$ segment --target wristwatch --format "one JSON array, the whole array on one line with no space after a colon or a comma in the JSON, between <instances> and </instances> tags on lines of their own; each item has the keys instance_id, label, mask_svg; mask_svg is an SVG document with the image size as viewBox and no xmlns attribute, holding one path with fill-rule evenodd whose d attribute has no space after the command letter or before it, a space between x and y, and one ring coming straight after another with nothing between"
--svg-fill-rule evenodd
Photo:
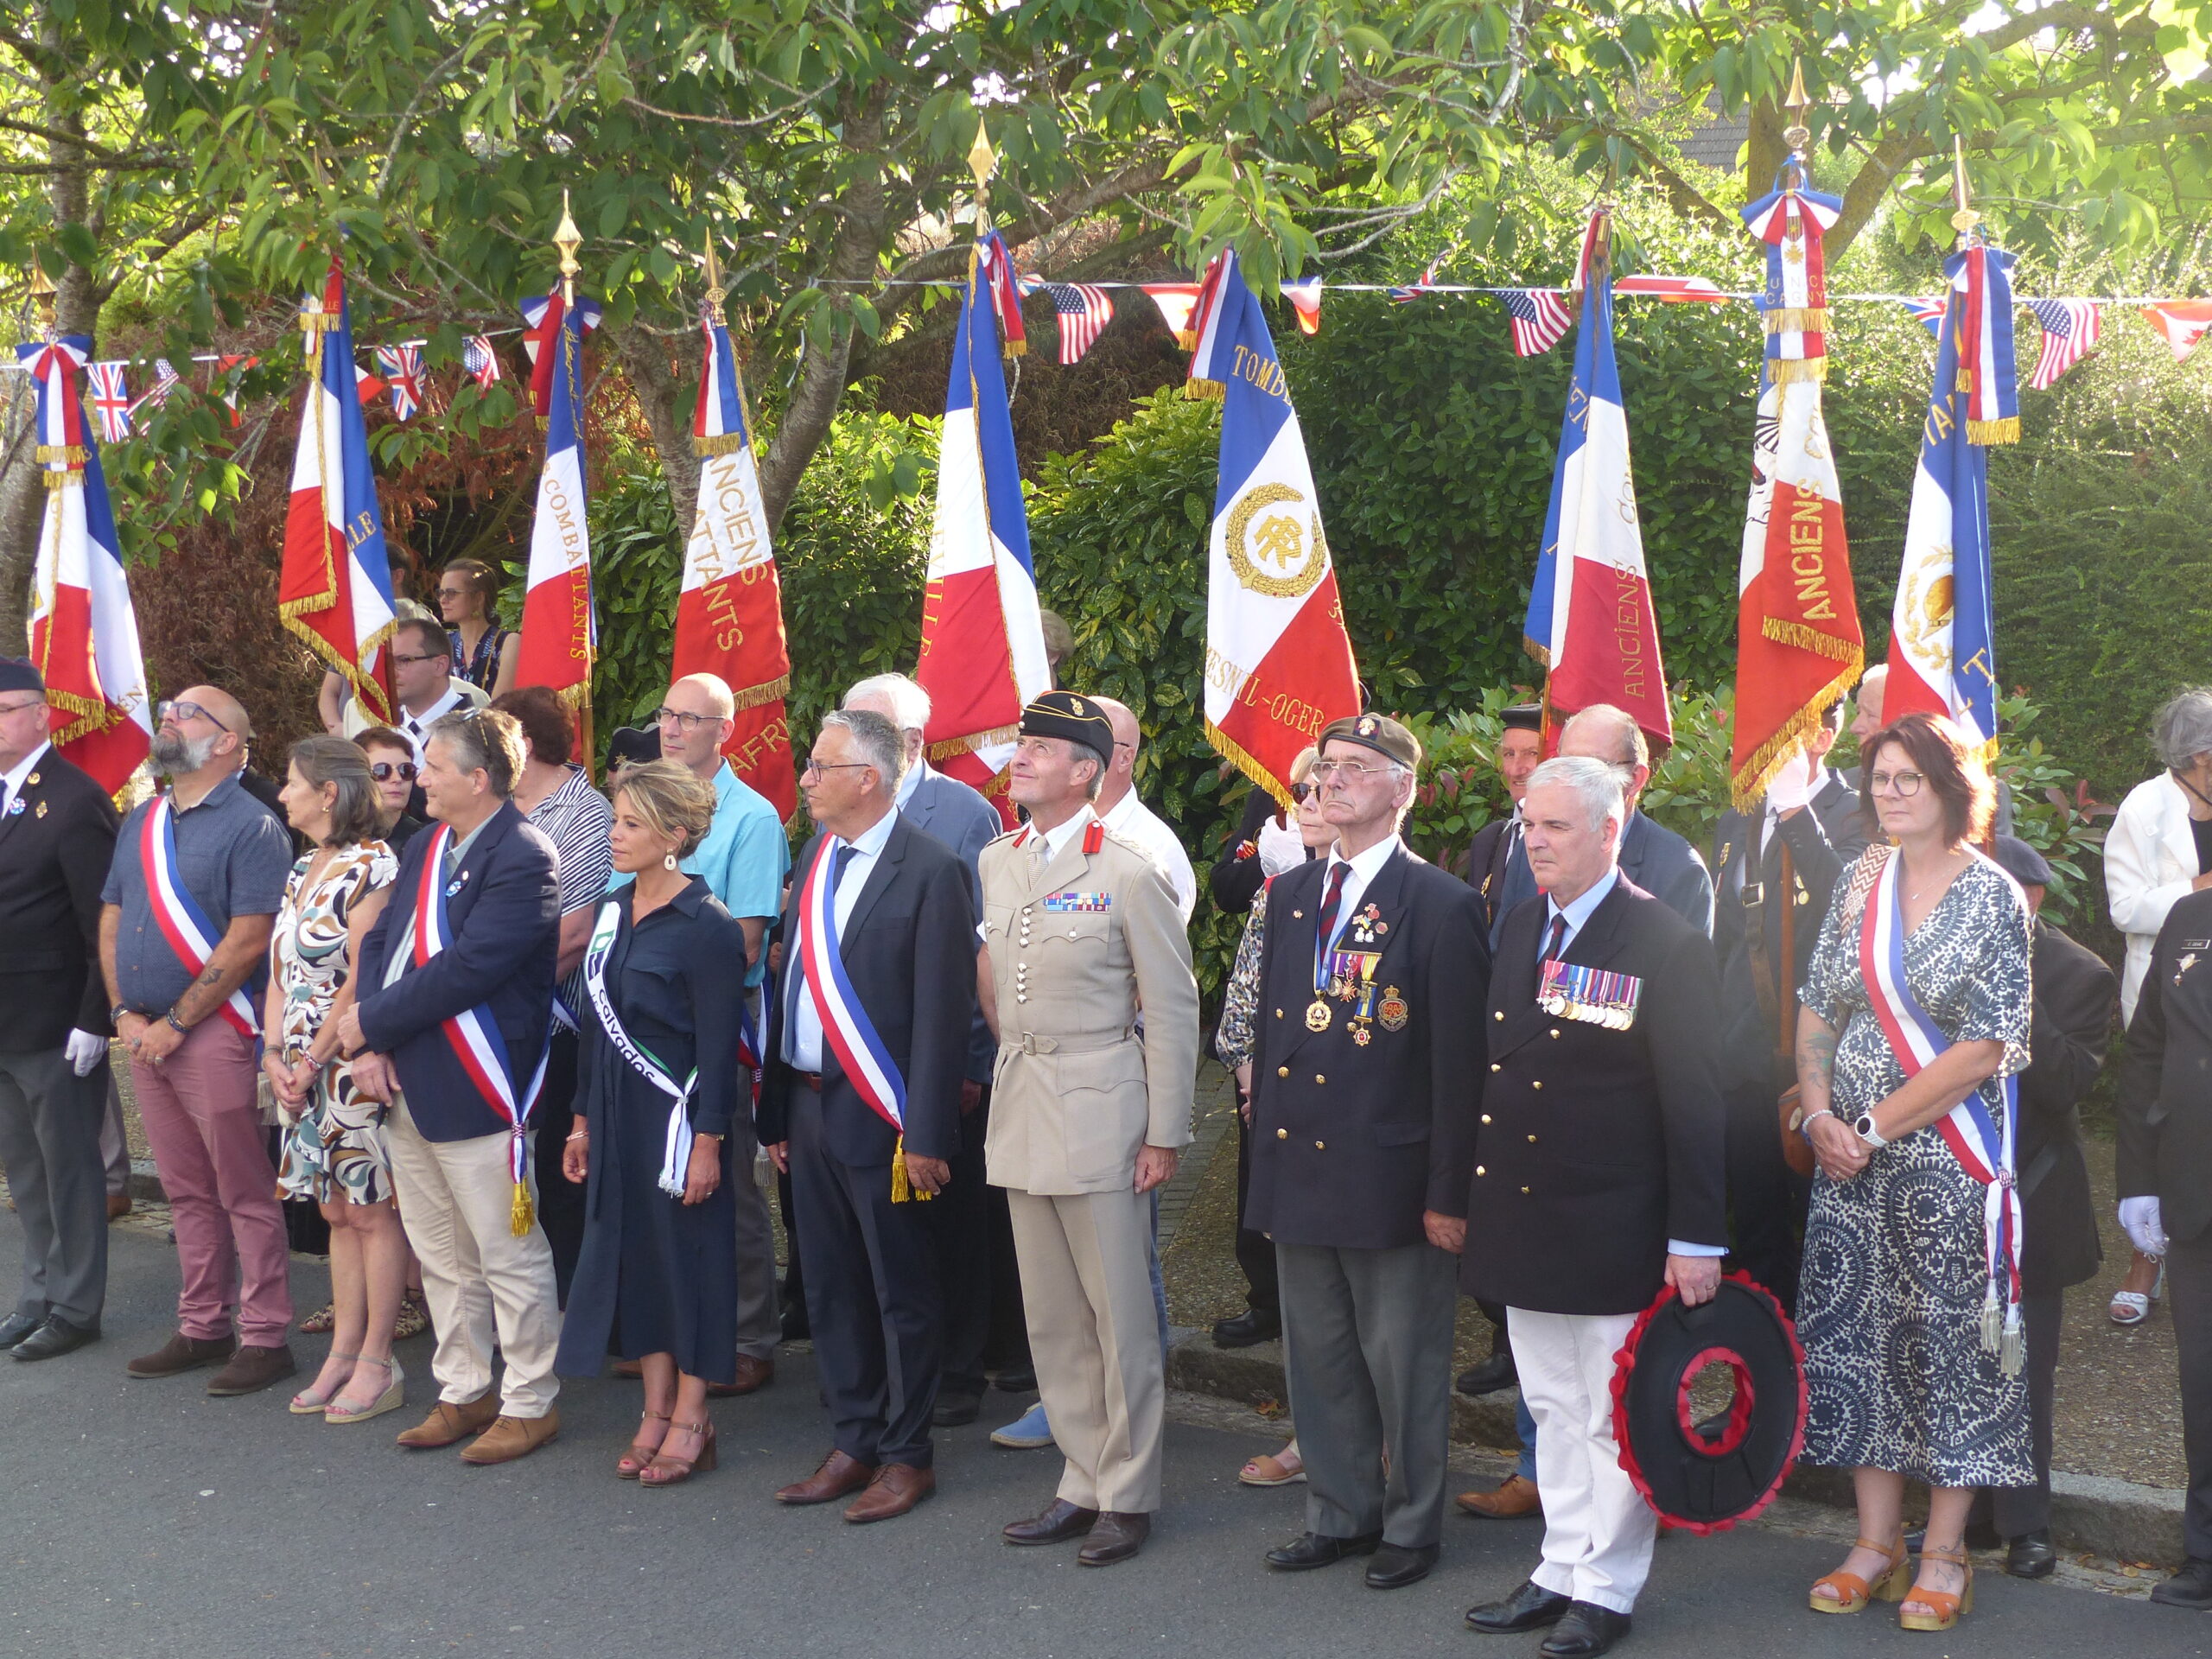
<instances>
[{"instance_id":1,"label":"wristwatch","mask_svg":"<svg viewBox=\"0 0 2212 1659\"><path fill-rule=\"evenodd\" d=\"M1879 1149L1890 1142L1877 1131L1872 1111L1861 1114L1853 1125L1855 1133L1872 1149Z\"/></svg>"}]
</instances>

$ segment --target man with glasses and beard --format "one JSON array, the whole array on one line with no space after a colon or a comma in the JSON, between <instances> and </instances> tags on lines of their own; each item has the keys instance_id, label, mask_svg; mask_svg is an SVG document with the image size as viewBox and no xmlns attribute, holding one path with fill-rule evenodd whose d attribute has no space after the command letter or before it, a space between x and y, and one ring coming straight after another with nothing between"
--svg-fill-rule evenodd
<instances>
[{"instance_id":1,"label":"man with glasses and beard","mask_svg":"<svg viewBox=\"0 0 2212 1659\"><path fill-rule=\"evenodd\" d=\"M124 823L104 890L99 952L114 1023L129 1052L135 1096L171 1211L182 1277L177 1333L160 1350L129 1363L131 1376L161 1378L226 1360L207 1389L217 1396L251 1394L292 1374L287 1234L256 1101L257 1014L270 935L293 861L289 835L239 784L251 729L244 709L225 691L203 684L162 705L149 760L169 788L137 808ZM231 1312L236 1281L236 1352Z\"/></svg>"},{"instance_id":2,"label":"man with glasses and beard","mask_svg":"<svg viewBox=\"0 0 2212 1659\"><path fill-rule=\"evenodd\" d=\"M446 631L433 621L407 618L397 624L389 646L396 702L391 726L409 739L414 748L413 759L420 766L423 737L434 721L455 709L485 707L489 696L473 683L452 675L452 657ZM342 734L356 740L378 724L357 698L347 702L341 724Z\"/></svg>"}]
</instances>

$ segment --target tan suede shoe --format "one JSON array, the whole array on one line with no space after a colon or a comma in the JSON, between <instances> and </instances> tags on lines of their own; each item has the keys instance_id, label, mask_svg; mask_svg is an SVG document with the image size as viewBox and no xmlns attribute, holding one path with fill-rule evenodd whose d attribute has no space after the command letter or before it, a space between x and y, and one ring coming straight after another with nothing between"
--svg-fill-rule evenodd
<instances>
[{"instance_id":1,"label":"tan suede shoe","mask_svg":"<svg viewBox=\"0 0 2212 1659\"><path fill-rule=\"evenodd\" d=\"M499 1464L522 1458L556 1438L559 1427L558 1411L550 1408L541 1418L518 1418L501 1414L461 1455L461 1460L479 1465Z\"/></svg>"},{"instance_id":2,"label":"tan suede shoe","mask_svg":"<svg viewBox=\"0 0 2212 1659\"><path fill-rule=\"evenodd\" d=\"M1459 1495L1455 1501L1463 1512L1478 1518L1498 1519L1518 1519L1540 1513L1541 1508L1539 1490L1534 1482L1516 1474L1489 1492L1471 1491Z\"/></svg>"},{"instance_id":3,"label":"tan suede shoe","mask_svg":"<svg viewBox=\"0 0 2212 1659\"><path fill-rule=\"evenodd\" d=\"M396 1436L397 1445L413 1449L437 1449L449 1446L486 1428L499 1416L499 1402L497 1389L490 1389L475 1401L458 1404L440 1400L419 1425Z\"/></svg>"}]
</instances>

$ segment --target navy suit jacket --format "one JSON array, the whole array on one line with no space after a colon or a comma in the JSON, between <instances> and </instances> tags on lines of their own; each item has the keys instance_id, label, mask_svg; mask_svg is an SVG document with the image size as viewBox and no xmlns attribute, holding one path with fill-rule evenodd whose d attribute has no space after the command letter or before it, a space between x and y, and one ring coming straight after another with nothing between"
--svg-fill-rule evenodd
<instances>
[{"instance_id":1,"label":"navy suit jacket","mask_svg":"<svg viewBox=\"0 0 2212 1659\"><path fill-rule=\"evenodd\" d=\"M841 932L842 956L853 990L905 1081L906 1149L917 1155L947 1160L959 1148L961 1090L975 1002L976 939L969 886L956 854L899 816ZM808 995L798 956L798 907L809 874L830 839L818 832L796 863L782 920L787 955L769 1020L767 1058L757 1112L759 1140L768 1146L789 1141L793 1091L808 1088L785 1058L785 1039L798 995ZM820 1105L827 1147L842 1163L860 1167L890 1166L899 1137L849 1082L826 1036L823 1044Z\"/></svg>"},{"instance_id":2,"label":"navy suit jacket","mask_svg":"<svg viewBox=\"0 0 2212 1659\"><path fill-rule=\"evenodd\" d=\"M0 1052L34 1052L60 1048L73 1028L104 1036L110 1031L107 994L99 954L101 894L117 846L119 817L110 798L89 775L50 748L24 780L22 810L0 817Z\"/></svg>"},{"instance_id":3,"label":"navy suit jacket","mask_svg":"<svg viewBox=\"0 0 2212 1659\"><path fill-rule=\"evenodd\" d=\"M969 882L975 923L981 924L982 916L978 859L982 848L1006 830L997 812L979 791L964 783L932 769L921 781L900 813L908 823L953 851L964 868ZM965 1076L969 1080L987 1084L991 1078L998 1046L985 1024L979 1005L971 1023Z\"/></svg>"},{"instance_id":4,"label":"navy suit jacket","mask_svg":"<svg viewBox=\"0 0 2212 1659\"><path fill-rule=\"evenodd\" d=\"M366 1047L391 1057L416 1129L429 1141L450 1142L505 1131L507 1122L480 1095L450 1046L442 1021L469 1008L487 1007L511 1059L518 1089L526 1087L548 1043L559 921L558 863L553 843L508 801L489 819L454 872L447 908L451 936L445 950L386 988L383 983L387 962L407 932L434 835L419 833L404 848L394 893L363 943L357 979L359 1017Z\"/></svg>"},{"instance_id":5,"label":"navy suit jacket","mask_svg":"<svg viewBox=\"0 0 2212 1659\"><path fill-rule=\"evenodd\" d=\"M1713 880L1698 853L1683 837L1662 827L1639 810L1632 814L1618 849L1618 861L1621 874L1637 887L1657 899L1711 939L1714 925L1714 892Z\"/></svg>"}]
</instances>

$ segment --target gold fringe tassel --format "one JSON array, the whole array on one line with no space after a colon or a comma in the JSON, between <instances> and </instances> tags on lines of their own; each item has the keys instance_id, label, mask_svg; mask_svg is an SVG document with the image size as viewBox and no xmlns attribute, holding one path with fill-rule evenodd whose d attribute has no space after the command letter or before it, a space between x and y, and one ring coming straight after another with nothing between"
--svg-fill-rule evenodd
<instances>
[{"instance_id":1,"label":"gold fringe tassel","mask_svg":"<svg viewBox=\"0 0 2212 1659\"><path fill-rule=\"evenodd\" d=\"M522 1181L516 1181L512 1186L510 1220L511 1235L518 1238L526 1236L532 1229L535 1220L534 1208L528 1187Z\"/></svg>"},{"instance_id":2,"label":"gold fringe tassel","mask_svg":"<svg viewBox=\"0 0 2212 1659\"><path fill-rule=\"evenodd\" d=\"M40 463L62 462L73 467L82 467L88 458L86 448L78 445L54 445L39 444L35 448L35 460Z\"/></svg>"},{"instance_id":3,"label":"gold fringe tassel","mask_svg":"<svg viewBox=\"0 0 2212 1659\"><path fill-rule=\"evenodd\" d=\"M1964 424L1967 442L1980 446L2006 445L2018 443L2021 436L2021 423L2018 416L1995 420L1984 421L1968 420Z\"/></svg>"},{"instance_id":4,"label":"gold fringe tassel","mask_svg":"<svg viewBox=\"0 0 2212 1659\"><path fill-rule=\"evenodd\" d=\"M1774 384L1822 384L1827 377L1827 358L1823 355L1810 358L1773 359L1764 365L1770 380Z\"/></svg>"},{"instance_id":5,"label":"gold fringe tassel","mask_svg":"<svg viewBox=\"0 0 2212 1659\"><path fill-rule=\"evenodd\" d=\"M1525 653L1548 672L1551 666L1550 651L1548 647L1524 636L1522 645Z\"/></svg>"},{"instance_id":6,"label":"gold fringe tassel","mask_svg":"<svg viewBox=\"0 0 2212 1659\"><path fill-rule=\"evenodd\" d=\"M728 433L706 436L694 436L691 442L695 455L702 459L732 453L744 447L747 440L743 433Z\"/></svg>"},{"instance_id":7,"label":"gold fringe tassel","mask_svg":"<svg viewBox=\"0 0 2212 1659\"><path fill-rule=\"evenodd\" d=\"M334 593L325 594L280 602L280 623L308 648L315 658L345 677L356 700L376 715L378 724L389 724L393 715L380 684L361 672L358 664L340 655L328 641L298 619L331 609L335 602ZM379 630L366 644L371 652L383 645L392 637L397 625L396 621Z\"/></svg>"},{"instance_id":8,"label":"gold fringe tassel","mask_svg":"<svg viewBox=\"0 0 2212 1659\"><path fill-rule=\"evenodd\" d=\"M1790 332L1826 332L1829 327L1829 311L1824 307L1779 308L1764 312L1766 334L1771 334Z\"/></svg>"},{"instance_id":9,"label":"gold fringe tassel","mask_svg":"<svg viewBox=\"0 0 2212 1659\"><path fill-rule=\"evenodd\" d=\"M58 750L81 737L102 732L119 723L124 716L105 703L48 686L46 697L51 708L58 708L72 717L66 725L49 733L49 740ZM40 666L42 675L47 666L41 663Z\"/></svg>"},{"instance_id":10,"label":"gold fringe tassel","mask_svg":"<svg viewBox=\"0 0 2212 1659\"><path fill-rule=\"evenodd\" d=\"M41 474L43 487L49 492L81 487L84 482L84 475L81 470L73 468L66 470L45 470Z\"/></svg>"},{"instance_id":11,"label":"gold fringe tassel","mask_svg":"<svg viewBox=\"0 0 2212 1659\"><path fill-rule=\"evenodd\" d=\"M1763 743L1744 767L1731 773L1732 804L1739 810L1751 814L1763 801L1767 788L1789 756L1820 720L1821 712L1838 698L1848 694L1861 677L1864 652L1855 652L1847 659L1844 670L1804 704L1777 733Z\"/></svg>"},{"instance_id":12,"label":"gold fringe tassel","mask_svg":"<svg viewBox=\"0 0 2212 1659\"><path fill-rule=\"evenodd\" d=\"M1762 621L1761 632L1764 639L1840 661L1855 664L1863 662L1863 645L1827 634L1798 623L1768 618Z\"/></svg>"},{"instance_id":13,"label":"gold fringe tassel","mask_svg":"<svg viewBox=\"0 0 2212 1659\"><path fill-rule=\"evenodd\" d=\"M1198 332L1193 328L1185 328L1176 331L1175 338L1179 347L1186 353L1195 351L1198 344Z\"/></svg>"},{"instance_id":14,"label":"gold fringe tassel","mask_svg":"<svg viewBox=\"0 0 2212 1659\"><path fill-rule=\"evenodd\" d=\"M790 677L787 674L773 681L733 694L734 710L741 711L786 696L790 685Z\"/></svg>"},{"instance_id":15,"label":"gold fringe tassel","mask_svg":"<svg viewBox=\"0 0 2212 1659\"><path fill-rule=\"evenodd\" d=\"M1264 791L1287 812L1295 807L1287 787L1281 785L1263 765L1213 722L1207 721L1205 728L1208 740L1225 759L1255 785Z\"/></svg>"},{"instance_id":16,"label":"gold fringe tassel","mask_svg":"<svg viewBox=\"0 0 2212 1659\"><path fill-rule=\"evenodd\" d=\"M949 760L984 747L1014 741L1020 734L1019 723L957 739L942 741L930 746L928 758L932 760Z\"/></svg>"},{"instance_id":17,"label":"gold fringe tassel","mask_svg":"<svg viewBox=\"0 0 2212 1659\"><path fill-rule=\"evenodd\" d=\"M1026 356L1027 352L1027 343L1026 338L1009 341L1005 345L1003 354L1007 359L1017 359Z\"/></svg>"},{"instance_id":18,"label":"gold fringe tassel","mask_svg":"<svg viewBox=\"0 0 2212 1659\"><path fill-rule=\"evenodd\" d=\"M1184 387L1184 396L1188 400L1219 402L1225 397L1225 383L1202 378L1186 378Z\"/></svg>"}]
</instances>

